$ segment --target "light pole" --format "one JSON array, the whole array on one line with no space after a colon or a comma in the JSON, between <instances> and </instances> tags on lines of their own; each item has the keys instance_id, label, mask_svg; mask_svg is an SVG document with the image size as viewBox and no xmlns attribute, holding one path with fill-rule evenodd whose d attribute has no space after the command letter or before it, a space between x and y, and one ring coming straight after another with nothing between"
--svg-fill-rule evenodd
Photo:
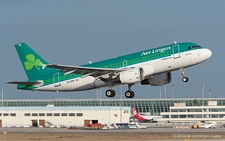
<instances>
[{"instance_id":1,"label":"light pole","mask_svg":"<svg viewBox=\"0 0 225 141\"><path fill-rule=\"evenodd\" d=\"M100 98L100 107L102 103L101 104L102 92L101 86L99 89L100 93L99 100Z\"/></svg>"},{"instance_id":2,"label":"light pole","mask_svg":"<svg viewBox=\"0 0 225 141\"><path fill-rule=\"evenodd\" d=\"M122 124L122 85L120 85L120 121Z\"/></svg>"},{"instance_id":3,"label":"light pole","mask_svg":"<svg viewBox=\"0 0 225 141\"><path fill-rule=\"evenodd\" d=\"M99 88L97 88L96 91L96 100L98 100Z\"/></svg>"},{"instance_id":4,"label":"light pole","mask_svg":"<svg viewBox=\"0 0 225 141\"><path fill-rule=\"evenodd\" d=\"M203 83L202 85L202 104L204 107L204 89L205 85Z\"/></svg>"},{"instance_id":5,"label":"light pole","mask_svg":"<svg viewBox=\"0 0 225 141\"><path fill-rule=\"evenodd\" d=\"M209 98L211 98L211 92L213 91L209 90Z\"/></svg>"},{"instance_id":6,"label":"light pole","mask_svg":"<svg viewBox=\"0 0 225 141\"><path fill-rule=\"evenodd\" d=\"M174 97L174 85L172 85L172 100Z\"/></svg>"},{"instance_id":7,"label":"light pole","mask_svg":"<svg viewBox=\"0 0 225 141\"><path fill-rule=\"evenodd\" d=\"M4 94L3 95L4 89L3 87L1 88L2 92L2 108L4 106L3 102L3 98Z\"/></svg>"},{"instance_id":8,"label":"light pole","mask_svg":"<svg viewBox=\"0 0 225 141\"><path fill-rule=\"evenodd\" d=\"M166 85L164 85L164 97L166 100Z\"/></svg>"},{"instance_id":9,"label":"light pole","mask_svg":"<svg viewBox=\"0 0 225 141\"><path fill-rule=\"evenodd\" d=\"M161 100L161 88L159 91L160 98Z\"/></svg>"}]
</instances>

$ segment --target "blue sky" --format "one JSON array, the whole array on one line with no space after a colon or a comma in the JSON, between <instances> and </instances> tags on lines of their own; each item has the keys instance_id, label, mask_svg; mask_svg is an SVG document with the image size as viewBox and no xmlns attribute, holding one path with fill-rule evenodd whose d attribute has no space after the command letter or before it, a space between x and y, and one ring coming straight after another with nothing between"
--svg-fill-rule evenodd
<instances>
[{"instance_id":1,"label":"blue sky","mask_svg":"<svg viewBox=\"0 0 225 141\"><path fill-rule=\"evenodd\" d=\"M184 42L189 41L197 43L212 50L213 54L209 60L199 65L186 69L186 74L189 78L189 83L183 83L181 79L183 77L179 71L172 72L172 82L166 85L167 89L167 98L171 98L171 89L174 84L174 98L197 98L201 97L201 85L205 84L205 97L207 97L210 89L212 92L212 97L224 97L224 75L225 69L224 64L225 40L225 7L224 9L225 1L221 0L211 1L213 0L182 0L172 0L168 1L164 0L143 0L139 1L135 0L117 0L113 1L105 0L69 0L65 1L61 0L51 0L47 1L41 0L19 0L0 0L0 36L1 50L0 61L1 67L0 80L1 86L5 88L4 95L5 99L59 99L63 98L72 99L96 98L96 90L80 92L61 93L45 92L34 92L17 90L15 85L9 85L4 83L13 80L27 80L27 79L13 45L24 41L50 63L55 63L67 65L80 65L88 63L89 60L93 62L113 57L144 50L155 47L173 43L174 40L178 42ZM164 87L141 86L139 83L131 88L136 92L135 98L159 98L159 88L164 96ZM114 98L119 98L120 87L115 87L117 94ZM105 93L106 87L102 91L102 98L106 98ZM123 92L127 91L127 86L123 85Z\"/></svg>"}]
</instances>

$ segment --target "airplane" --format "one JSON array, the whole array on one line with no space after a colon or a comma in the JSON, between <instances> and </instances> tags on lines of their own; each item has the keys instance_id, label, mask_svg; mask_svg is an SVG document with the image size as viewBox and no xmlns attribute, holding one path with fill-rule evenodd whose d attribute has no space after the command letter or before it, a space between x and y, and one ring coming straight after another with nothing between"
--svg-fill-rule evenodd
<instances>
[{"instance_id":1,"label":"airplane","mask_svg":"<svg viewBox=\"0 0 225 141\"><path fill-rule=\"evenodd\" d=\"M28 81L9 81L8 84L17 84L17 89L23 90L40 91L65 92L90 90L108 86L109 89L105 91L106 97L114 97L116 93L113 89L114 86L128 84L128 89L125 93L126 98L133 98L135 94L130 88L136 83L140 83L143 85L160 86L165 85L171 82L171 72L173 71L180 70L183 77L182 81L187 83L189 79L185 75L185 69L203 62L211 57L212 53L209 49L201 47L201 46L195 43L189 42L178 43L174 41L175 43L134 53L97 62L93 62L80 66L75 66L55 64L50 64L32 49L25 43L20 43L15 45L16 50L28 79Z\"/></svg>"},{"instance_id":2,"label":"airplane","mask_svg":"<svg viewBox=\"0 0 225 141\"><path fill-rule=\"evenodd\" d=\"M137 113L139 112L137 112L135 107L133 106L132 105L133 114L134 118L138 120L138 121L145 122L151 122L156 121L154 120L160 118L160 116L156 116L142 115Z\"/></svg>"}]
</instances>

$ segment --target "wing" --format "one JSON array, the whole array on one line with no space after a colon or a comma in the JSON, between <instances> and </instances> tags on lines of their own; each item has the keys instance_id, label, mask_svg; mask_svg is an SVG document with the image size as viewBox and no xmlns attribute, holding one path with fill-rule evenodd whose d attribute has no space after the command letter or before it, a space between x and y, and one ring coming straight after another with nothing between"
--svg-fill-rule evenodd
<instances>
[{"instance_id":1,"label":"wing","mask_svg":"<svg viewBox=\"0 0 225 141\"><path fill-rule=\"evenodd\" d=\"M21 81L10 81L6 83L9 84L18 84L31 85L37 85L43 83L41 82L35 82Z\"/></svg>"},{"instance_id":2,"label":"wing","mask_svg":"<svg viewBox=\"0 0 225 141\"><path fill-rule=\"evenodd\" d=\"M100 77L106 75L108 75L108 79L110 76L114 76L118 74L116 73L123 71L127 69L122 68L118 69L102 68L88 67L72 66L62 65L54 64L50 64L48 65L44 65L43 68L46 67L59 69L60 71L65 72L65 75L72 73L84 75L81 77L91 76L96 77Z\"/></svg>"}]
</instances>

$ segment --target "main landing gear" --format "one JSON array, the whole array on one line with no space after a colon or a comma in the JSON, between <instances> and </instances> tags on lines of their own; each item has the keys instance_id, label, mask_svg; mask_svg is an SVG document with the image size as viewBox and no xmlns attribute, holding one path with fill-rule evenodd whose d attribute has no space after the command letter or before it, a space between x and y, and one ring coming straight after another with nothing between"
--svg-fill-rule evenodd
<instances>
[{"instance_id":1,"label":"main landing gear","mask_svg":"<svg viewBox=\"0 0 225 141\"><path fill-rule=\"evenodd\" d=\"M114 90L110 89L108 89L105 93L107 97L114 97L116 93Z\"/></svg>"},{"instance_id":2,"label":"main landing gear","mask_svg":"<svg viewBox=\"0 0 225 141\"><path fill-rule=\"evenodd\" d=\"M131 89L131 86L135 85L133 84L128 84L128 91L125 92L126 99L127 98L133 98L135 94Z\"/></svg>"},{"instance_id":3,"label":"main landing gear","mask_svg":"<svg viewBox=\"0 0 225 141\"><path fill-rule=\"evenodd\" d=\"M133 98L135 94L131 89L131 86L135 85L133 84L128 84L128 91L125 92L125 97L128 98ZM114 97L116 93L111 87L110 89L108 89L105 93L107 97Z\"/></svg>"},{"instance_id":4,"label":"main landing gear","mask_svg":"<svg viewBox=\"0 0 225 141\"><path fill-rule=\"evenodd\" d=\"M182 79L183 82L188 82L189 78L188 80L188 77L185 77L185 70L186 69L182 68L180 70L182 74L183 78Z\"/></svg>"}]
</instances>

